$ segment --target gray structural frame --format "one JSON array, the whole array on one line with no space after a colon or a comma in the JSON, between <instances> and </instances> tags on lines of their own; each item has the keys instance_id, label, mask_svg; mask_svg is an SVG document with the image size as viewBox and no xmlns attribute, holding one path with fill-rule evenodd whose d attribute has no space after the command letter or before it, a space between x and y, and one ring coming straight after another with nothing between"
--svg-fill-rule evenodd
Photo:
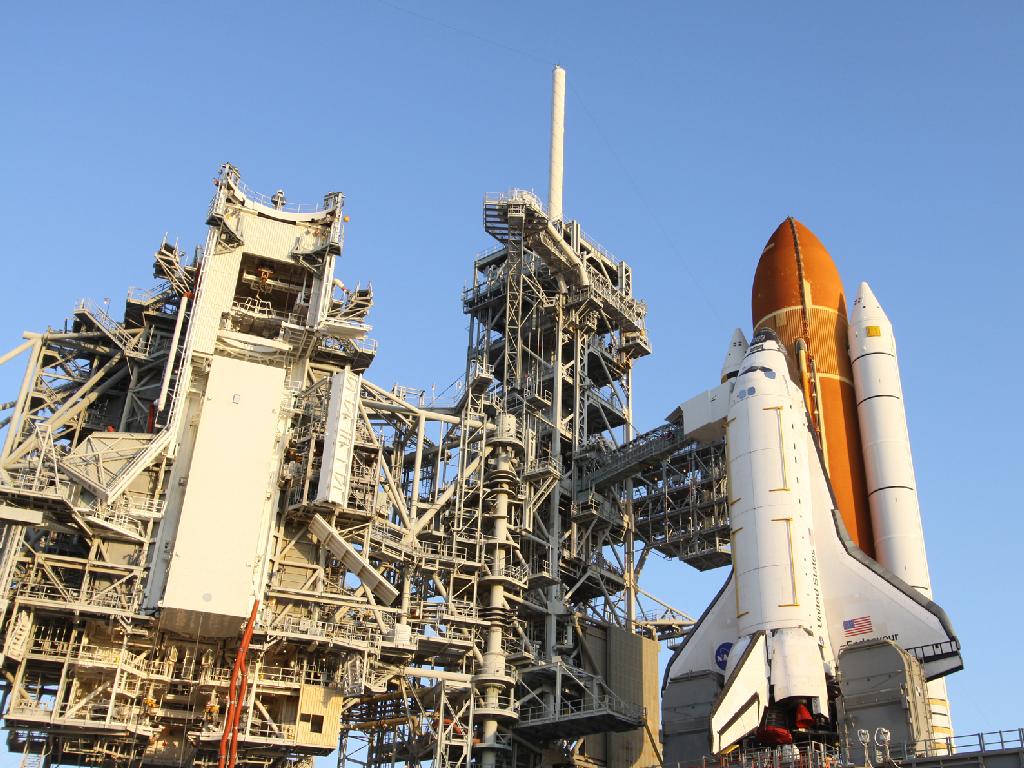
<instances>
[{"instance_id":1,"label":"gray structural frame","mask_svg":"<svg viewBox=\"0 0 1024 768\"><path fill-rule=\"evenodd\" d=\"M129 292L122 321L92 302L76 306L70 326L33 335L3 359L28 358L22 391L9 408L0 471L2 534L4 709L9 748L23 753L23 764L218 764L218 743L230 733L241 765L302 765L337 748L340 765L532 766L658 763L656 636L685 628L689 617L644 594L636 584L644 559L627 500L614 494L597 507L580 481L593 456L631 439L632 363L649 352L642 302L633 297L630 268L601 249L575 222L551 221L538 199L522 190L484 198L484 226L498 246L474 263L474 281L462 298L471 326L465 373L451 400L428 402L424 390L379 387L362 376L377 351L366 322L373 300L371 288L344 289L333 275L344 242L343 196L334 193L313 208L287 205L282 192L269 199L247 188L234 166L224 165L208 215L209 237L192 259L165 240L154 255L156 288ZM182 478L188 477L191 425L202 425L211 369L221 357L281 368L286 380L267 555L248 647L242 645L244 619L160 607L168 575L159 563L176 547ZM343 483L325 491L325 463L345 390L352 436ZM233 727L231 666L238 660L246 681ZM615 683L607 660L612 646L636 681Z\"/></svg>"}]
</instances>

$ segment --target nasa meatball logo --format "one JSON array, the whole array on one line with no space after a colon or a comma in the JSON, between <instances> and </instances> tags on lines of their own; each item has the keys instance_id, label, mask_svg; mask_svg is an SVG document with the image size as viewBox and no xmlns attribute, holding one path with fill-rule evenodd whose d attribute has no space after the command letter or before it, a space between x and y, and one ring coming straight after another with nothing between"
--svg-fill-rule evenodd
<instances>
[{"instance_id":1,"label":"nasa meatball logo","mask_svg":"<svg viewBox=\"0 0 1024 768\"><path fill-rule=\"evenodd\" d=\"M733 644L729 642L726 642L719 645L715 652L715 661L717 666L723 671L725 671L729 655Z\"/></svg>"}]
</instances>

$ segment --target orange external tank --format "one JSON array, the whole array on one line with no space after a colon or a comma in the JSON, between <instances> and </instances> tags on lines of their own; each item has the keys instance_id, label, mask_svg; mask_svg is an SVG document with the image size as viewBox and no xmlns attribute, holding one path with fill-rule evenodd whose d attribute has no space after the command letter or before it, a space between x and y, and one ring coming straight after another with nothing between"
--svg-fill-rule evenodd
<instances>
[{"instance_id":1,"label":"orange external tank","mask_svg":"<svg viewBox=\"0 0 1024 768\"><path fill-rule=\"evenodd\" d=\"M847 334L847 309L842 283L832 258L815 235L801 223L790 217L780 224L765 246L756 269L752 290L752 320L755 334L761 327L774 330L788 350L791 376L803 389L812 423L820 439L830 480L843 521L853 541L863 551L874 558L874 546Z\"/></svg>"}]
</instances>

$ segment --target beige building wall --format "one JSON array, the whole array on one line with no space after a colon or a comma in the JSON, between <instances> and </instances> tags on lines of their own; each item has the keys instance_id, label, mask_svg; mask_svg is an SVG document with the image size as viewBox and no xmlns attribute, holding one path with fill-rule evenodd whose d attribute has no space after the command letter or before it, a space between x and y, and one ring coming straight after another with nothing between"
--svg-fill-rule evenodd
<instances>
[{"instance_id":1,"label":"beige building wall","mask_svg":"<svg viewBox=\"0 0 1024 768\"><path fill-rule=\"evenodd\" d=\"M588 669L604 676L612 690L625 701L640 704L646 708L647 728L628 732L586 736L586 755L612 768L650 768L660 765L659 751L651 740L659 739L660 717L659 673L658 662L659 645L657 641L635 635L615 627L602 628L587 627L584 642L588 664L594 664L594 669Z\"/></svg>"},{"instance_id":2,"label":"beige building wall","mask_svg":"<svg viewBox=\"0 0 1024 768\"><path fill-rule=\"evenodd\" d=\"M218 356L212 359L193 456L185 486L181 514L162 604L164 626L177 631L191 631L207 635L234 634L251 609L263 563L269 521L268 506L272 500L276 477L273 471L278 444L277 428L284 383L285 370Z\"/></svg>"}]
</instances>

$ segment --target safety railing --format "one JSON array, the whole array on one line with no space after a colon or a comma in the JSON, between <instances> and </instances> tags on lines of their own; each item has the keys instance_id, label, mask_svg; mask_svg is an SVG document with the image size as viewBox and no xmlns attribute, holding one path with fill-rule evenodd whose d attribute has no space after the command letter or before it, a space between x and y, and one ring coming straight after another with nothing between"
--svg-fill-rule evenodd
<instances>
[{"instance_id":1,"label":"safety railing","mask_svg":"<svg viewBox=\"0 0 1024 768\"><path fill-rule=\"evenodd\" d=\"M795 745L791 744L762 749L738 750L716 758L704 758L702 761L690 764L677 764L689 768L778 768L835 768L842 764L838 750L819 743L812 742L804 745ZM678 767L674 763L672 768Z\"/></svg>"},{"instance_id":2,"label":"safety railing","mask_svg":"<svg viewBox=\"0 0 1024 768\"><path fill-rule=\"evenodd\" d=\"M645 718L645 710L643 706L626 701L609 691L600 694L571 697L562 697L556 714L554 705L538 704L520 708L520 723L525 724L548 720L575 718L601 712L607 712L631 720L639 722Z\"/></svg>"},{"instance_id":3,"label":"safety railing","mask_svg":"<svg viewBox=\"0 0 1024 768\"><path fill-rule=\"evenodd\" d=\"M322 202L316 203L290 203L285 200L282 193L280 199L277 193L270 195L256 191L251 188L242 181L236 169L228 166L222 174L222 178L226 178L245 199L271 209L292 213L306 214L323 212L336 209L342 204L344 197L339 193L328 193Z\"/></svg>"},{"instance_id":4,"label":"safety railing","mask_svg":"<svg viewBox=\"0 0 1024 768\"><path fill-rule=\"evenodd\" d=\"M81 299L74 311L84 313L99 327L113 339L127 354L144 355L148 352L140 334L133 334L126 330L122 323L116 321L102 308L92 301L87 299Z\"/></svg>"},{"instance_id":5,"label":"safety railing","mask_svg":"<svg viewBox=\"0 0 1024 768\"><path fill-rule=\"evenodd\" d=\"M609 261L614 264L618 264L619 260L607 249L585 232L581 230L580 235L581 241L585 242L592 250L603 256Z\"/></svg>"},{"instance_id":6,"label":"safety railing","mask_svg":"<svg viewBox=\"0 0 1024 768\"><path fill-rule=\"evenodd\" d=\"M607 408L619 414L624 414L626 409L621 397L614 393L606 393L596 388L591 388L588 393L590 400L599 402Z\"/></svg>"},{"instance_id":7,"label":"safety railing","mask_svg":"<svg viewBox=\"0 0 1024 768\"><path fill-rule=\"evenodd\" d=\"M261 720L250 722L245 732L245 735L268 739L276 739L290 742L294 742L296 738L296 731L295 726L279 724Z\"/></svg>"},{"instance_id":8,"label":"safety railing","mask_svg":"<svg viewBox=\"0 0 1024 768\"><path fill-rule=\"evenodd\" d=\"M488 712L503 712L513 716L518 710L518 704L515 698L509 694L485 695L478 692L474 694L474 707L478 713L482 710Z\"/></svg>"},{"instance_id":9,"label":"safety railing","mask_svg":"<svg viewBox=\"0 0 1024 768\"><path fill-rule=\"evenodd\" d=\"M44 701L18 697L13 700L8 709L6 717L10 719L12 718L25 717L34 719L47 718L51 717L54 711L54 701Z\"/></svg>"},{"instance_id":10,"label":"safety railing","mask_svg":"<svg viewBox=\"0 0 1024 768\"><path fill-rule=\"evenodd\" d=\"M507 192L497 193L484 193L484 205L495 205L507 203L522 203L534 208L537 212L544 213L544 206L539 197L531 190L513 188Z\"/></svg>"},{"instance_id":11,"label":"safety railing","mask_svg":"<svg viewBox=\"0 0 1024 768\"><path fill-rule=\"evenodd\" d=\"M305 677L304 671L299 668L295 668L275 666L261 666L255 673L250 675L251 678L258 676L259 682L268 682L293 684L302 683Z\"/></svg>"},{"instance_id":12,"label":"safety railing","mask_svg":"<svg viewBox=\"0 0 1024 768\"><path fill-rule=\"evenodd\" d=\"M140 537L146 535L146 524L125 511L100 504L93 503L86 514L87 519L130 534L136 537Z\"/></svg>"},{"instance_id":13,"label":"safety railing","mask_svg":"<svg viewBox=\"0 0 1024 768\"><path fill-rule=\"evenodd\" d=\"M358 623L343 624L314 620L302 617L289 616L277 621L273 621L268 628L268 632L273 633L293 634L316 637L343 642L356 642L362 644L376 644L380 642L381 634L379 629L366 624ZM388 614L383 614L385 625Z\"/></svg>"},{"instance_id":14,"label":"safety railing","mask_svg":"<svg viewBox=\"0 0 1024 768\"><path fill-rule=\"evenodd\" d=\"M324 336L319 343L319 348L326 351L346 353L350 354L354 351L360 353L372 355L376 353L378 347L378 343L376 339L366 338L342 339L330 336Z\"/></svg>"},{"instance_id":15,"label":"safety railing","mask_svg":"<svg viewBox=\"0 0 1024 768\"><path fill-rule=\"evenodd\" d=\"M1024 750L1024 728L1017 729L992 731L890 745L890 756L896 760L909 760L914 758L943 756L956 754L961 756L965 753L974 752L988 752L1006 750Z\"/></svg>"},{"instance_id":16,"label":"safety railing","mask_svg":"<svg viewBox=\"0 0 1024 768\"><path fill-rule=\"evenodd\" d=\"M173 290L171 286L168 282L164 281L151 288L129 287L127 294L127 300L132 303L147 305L151 303L157 299L165 296L169 297L173 294Z\"/></svg>"},{"instance_id":17,"label":"safety railing","mask_svg":"<svg viewBox=\"0 0 1024 768\"><path fill-rule=\"evenodd\" d=\"M57 497L61 496L60 487L60 479L56 471L46 466L43 461L37 461L33 467L19 467L8 470L7 479L0 484L5 487L19 490L45 494Z\"/></svg>"},{"instance_id":18,"label":"safety railing","mask_svg":"<svg viewBox=\"0 0 1024 768\"><path fill-rule=\"evenodd\" d=\"M134 612L141 602L143 591L141 587L130 588L114 587L95 587L83 589L44 583L27 583L20 586L18 593L20 597L74 606L113 609L129 612Z\"/></svg>"},{"instance_id":19,"label":"safety railing","mask_svg":"<svg viewBox=\"0 0 1024 768\"><path fill-rule=\"evenodd\" d=\"M525 584L529 576L529 570L527 566L514 564L506 564L501 570L500 575L507 579L518 583Z\"/></svg>"}]
</instances>

